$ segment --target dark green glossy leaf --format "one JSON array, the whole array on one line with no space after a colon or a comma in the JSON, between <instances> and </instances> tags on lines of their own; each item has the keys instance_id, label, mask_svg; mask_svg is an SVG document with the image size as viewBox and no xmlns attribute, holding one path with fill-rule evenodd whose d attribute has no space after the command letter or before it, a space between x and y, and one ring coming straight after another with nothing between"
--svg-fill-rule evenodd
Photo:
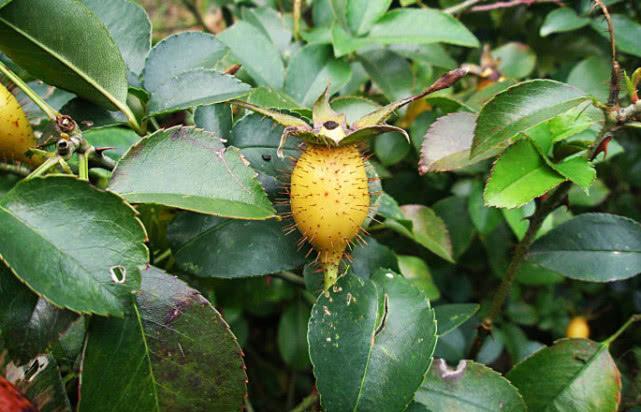
<instances>
[{"instance_id":1,"label":"dark green glossy leaf","mask_svg":"<svg viewBox=\"0 0 641 412\"><path fill-rule=\"evenodd\" d=\"M304 370L310 367L309 353L307 339L307 330L310 313L309 307L300 301L298 301L289 305L283 312L279 321L277 338L279 351L286 364L297 370Z\"/></svg>"},{"instance_id":2,"label":"dark green glossy leaf","mask_svg":"<svg viewBox=\"0 0 641 412\"><path fill-rule=\"evenodd\" d=\"M504 91L508 88L516 84L516 80L508 79L493 83L492 83L484 87L477 91L468 98L464 103L474 111L480 111L484 104L493 98L498 94Z\"/></svg>"},{"instance_id":3,"label":"dark green glossy leaf","mask_svg":"<svg viewBox=\"0 0 641 412\"><path fill-rule=\"evenodd\" d=\"M212 70L201 69L181 73L181 74L168 80L153 90L151 96L148 109L150 115L155 115L173 112L193 107L224 102L241 96L247 93L251 87L247 84L242 82L235 77Z\"/></svg>"},{"instance_id":4,"label":"dark green glossy leaf","mask_svg":"<svg viewBox=\"0 0 641 412\"><path fill-rule=\"evenodd\" d=\"M5 342L5 346L9 353L10 358L20 364L34 358L41 353L67 329L76 316L71 312L59 309L36 295L18 280L5 265L0 263L0 300L4 303L0 309L0 334Z\"/></svg>"},{"instance_id":5,"label":"dark green glossy leaf","mask_svg":"<svg viewBox=\"0 0 641 412\"><path fill-rule=\"evenodd\" d=\"M166 130L161 130L143 139L131 148L120 161L114 172L109 189L121 194L130 202L160 204L213 215L246 219L266 219L274 216L275 212L264 191L256 179L254 171L246 165L237 148L225 148L219 138L206 131L189 127L176 127ZM171 159L171 167L167 167L168 159Z\"/></svg>"},{"instance_id":6,"label":"dark green glossy leaf","mask_svg":"<svg viewBox=\"0 0 641 412\"><path fill-rule=\"evenodd\" d=\"M444 222L450 235L452 246L452 256L457 259L466 252L473 240L476 234L475 228L469 216L466 199L458 196L450 196L440 200L431 206L436 213Z\"/></svg>"},{"instance_id":7,"label":"dark green glossy leaf","mask_svg":"<svg viewBox=\"0 0 641 412\"><path fill-rule=\"evenodd\" d=\"M468 360L463 360L454 368L450 368L443 359L436 359L432 366L428 375L416 394L415 400L432 411L492 412L496 411L523 412L527 410L524 401L519 392L509 381L493 370L484 365Z\"/></svg>"},{"instance_id":8,"label":"dark green glossy leaf","mask_svg":"<svg viewBox=\"0 0 641 412\"><path fill-rule=\"evenodd\" d=\"M189 287L186 283L151 266L143 272L142 287L125 319L107 318L92 318L83 361L79 411L99 412L128 410L135 411L228 411L241 409L246 393L246 376L241 350L228 326L210 303L196 290Z\"/></svg>"},{"instance_id":9,"label":"dark green glossy leaf","mask_svg":"<svg viewBox=\"0 0 641 412\"><path fill-rule=\"evenodd\" d=\"M491 175L487 182L484 193L485 205L504 208L512 208L519 207L544 194L566 179L551 168L542 158L532 143L527 140L522 140L507 149L495 163L492 169Z\"/></svg>"},{"instance_id":10,"label":"dark green glossy leaf","mask_svg":"<svg viewBox=\"0 0 641 412\"><path fill-rule=\"evenodd\" d=\"M330 95L335 93L347 83L351 75L351 68L347 62L333 57L332 49L330 45L312 44L304 47L293 56L290 60L285 78L284 88L286 92L305 107L311 107L328 86Z\"/></svg>"},{"instance_id":11,"label":"dark green glossy leaf","mask_svg":"<svg viewBox=\"0 0 641 412\"><path fill-rule=\"evenodd\" d=\"M150 52L146 60L143 75L145 88L152 93L173 78L177 77L184 73L200 69L212 69L224 56L227 50L225 45L213 35L201 32L185 32L170 36L157 43Z\"/></svg>"},{"instance_id":12,"label":"dark green glossy leaf","mask_svg":"<svg viewBox=\"0 0 641 412\"><path fill-rule=\"evenodd\" d=\"M359 60L373 81L383 92L389 101L395 101L409 96L412 94L414 83L414 78L411 67L408 61L392 51L385 49L378 49L359 54Z\"/></svg>"},{"instance_id":13,"label":"dark green glossy leaf","mask_svg":"<svg viewBox=\"0 0 641 412\"><path fill-rule=\"evenodd\" d=\"M308 339L310 346L310 353L323 408L328 411L404 410L411 400L431 362L431 357L436 341L436 327L433 311L424 295L402 277L386 270L380 270L369 280L349 275L343 277L325 294L320 295L312 310L309 326ZM390 382L394 382L394 391L390 390ZM406 307L412 307L413 311L407 311Z\"/></svg>"},{"instance_id":14,"label":"dark green glossy leaf","mask_svg":"<svg viewBox=\"0 0 641 412\"><path fill-rule=\"evenodd\" d=\"M143 7L128 0L112 0L108 1L98 0L82 0L100 19L108 29L111 36L119 48L123 58L130 71L137 75L141 73L143 69L147 55L151 47L151 23Z\"/></svg>"},{"instance_id":15,"label":"dark green glossy leaf","mask_svg":"<svg viewBox=\"0 0 641 412\"><path fill-rule=\"evenodd\" d=\"M270 40L258 29L249 23L242 21L238 21L233 25L218 35L217 38L227 45L232 53L238 60L242 66L256 82L259 86L268 86L279 90L283 85L285 74L284 66L278 50Z\"/></svg>"},{"instance_id":16,"label":"dark green glossy leaf","mask_svg":"<svg viewBox=\"0 0 641 412\"><path fill-rule=\"evenodd\" d=\"M447 334L458 327L477 313L480 307L478 304L447 304L445 305L441 305L434 307L437 324L438 335L442 336Z\"/></svg>"},{"instance_id":17,"label":"dark green glossy leaf","mask_svg":"<svg viewBox=\"0 0 641 412\"><path fill-rule=\"evenodd\" d=\"M78 124L82 129L108 127L123 125L127 124L127 119L122 113L115 111L111 111L95 104L80 98L74 98L59 109L61 113L71 116Z\"/></svg>"},{"instance_id":18,"label":"dark green glossy leaf","mask_svg":"<svg viewBox=\"0 0 641 412\"><path fill-rule=\"evenodd\" d=\"M0 49L19 65L28 69L31 74L49 84L71 91L80 96L108 108L116 107L126 111L127 83L127 68L118 48L101 21L87 6L76 0L15 0L0 11ZM96 58L95 50L100 50L100 58Z\"/></svg>"},{"instance_id":19,"label":"dark green glossy leaf","mask_svg":"<svg viewBox=\"0 0 641 412\"><path fill-rule=\"evenodd\" d=\"M536 241L530 251L527 259L547 269L563 274L568 277L585 281L600 282L606 282L624 279L635 275L641 272L641 227L637 222L627 218L610 214L591 213L580 215L569 221L560 225L547 234Z\"/></svg>"},{"instance_id":20,"label":"dark green glossy leaf","mask_svg":"<svg viewBox=\"0 0 641 412\"><path fill-rule=\"evenodd\" d=\"M576 30L588 25L590 23L590 19L586 17L581 17L570 7L561 7L550 12L546 17L540 29L540 33L541 37L545 37L551 34Z\"/></svg>"},{"instance_id":21,"label":"dark green glossy leaf","mask_svg":"<svg viewBox=\"0 0 641 412\"><path fill-rule=\"evenodd\" d=\"M364 243L357 243L351 252L352 259L349 263L351 272L363 278L368 278L380 268L388 268L397 271L399 270L398 260L396 255L393 250L386 246L381 244L372 237L364 237Z\"/></svg>"},{"instance_id":22,"label":"dark green glossy leaf","mask_svg":"<svg viewBox=\"0 0 641 412\"><path fill-rule=\"evenodd\" d=\"M628 16L623 14L613 14L611 15L616 41L616 46L622 52L636 56L641 58L641 45L638 40L641 35L641 24ZM592 20L591 24L592 28L602 36L609 39L609 34L606 21L603 17L597 17Z\"/></svg>"},{"instance_id":23,"label":"dark green glossy leaf","mask_svg":"<svg viewBox=\"0 0 641 412\"><path fill-rule=\"evenodd\" d=\"M149 255L144 244L145 232L133 209L117 196L111 193L99 191L85 182L70 177L54 176L45 178L36 178L19 184L9 193L0 199L0 238L13 240L0 244L0 256L18 277L33 290L54 304L78 312L123 316L123 302L140 284L140 266L145 265ZM69 220L71 216L79 229L69 233Z\"/></svg>"},{"instance_id":24,"label":"dark green glossy leaf","mask_svg":"<svg viewBox=\"0 0 641 412\"><path fill-rule=\"evenodd\" d=\"M543 411L557 412L575 410L590 412L616 411L620 400L621 378L617 367L608 351L608 346L585 339L562 339L551 346L543 349L516 365L506 377L519 389L530 411L534 412Z\"/></svg>"},{"instance_id":25,"label":"dark green glossy leaf","mask_svg":"<svg viewBox=\"0 0 641 412\"><path fill-rule=\"evenodd\" d=\"M478 159L495 149L509 143L517 134L567 111L588 99L584 93L577 89L566 84L550 80L532 80L515 85L498 94L483 107L478 118L471 153L472 158Z\"/></svg>"},{"instance_id":26,"label":"dark green glossy leaf","mask_svg":"<svg viewBox=\"0 0 641 412\"><path fill-rule=\"evenodd\" d=\"M231 278L263 275L296 268L304 264L304 252L298 249L296 245L299 235L295 233L285 236L283 225L275 221L267 221L261 222L232 220L190 213L181 213L170 226L168 234L178 269L203 277Z\"/></svg>"}]
</instances>

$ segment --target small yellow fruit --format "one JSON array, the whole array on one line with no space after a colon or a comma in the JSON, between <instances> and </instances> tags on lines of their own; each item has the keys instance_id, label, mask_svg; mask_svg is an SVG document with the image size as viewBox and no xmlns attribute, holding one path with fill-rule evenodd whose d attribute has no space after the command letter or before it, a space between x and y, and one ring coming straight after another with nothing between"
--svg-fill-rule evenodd
<instances>
[{"instance_id":1,"label":"small yellow fruit","mask_svg":"<svg viewBox=\"0 0 641 412\"><path fill-rule=\"evenodd\" d=\"M28 150L36 146L37 142L30 124L23 110L16 98L7 88L0 84L0 161L18 161L22 162L33 163L33 161L25 155Z\"/></svg>"},{"instance_id":2,"label":"small yellow fruit","mask_svg":"<svg viewBox=\"0 0 641 412\"><path fill-rule=\"evenodd\" d=\"M326 276L326 286L333 283L338 270L338 266L349 243L359 232L368 215L370 199L365 163L357 147L353 145L338 147L328 147L310 144L304 151L294 167L291 177L290 196L291 212L297 227L304 237L318 251L321 265L332 274L328 280Z\"/></svg>"},{"instance_id":3,"label":"small yellow fruit","mask_svg":"<svg viewBox=\"0 0 641 412\"><path fill-rule=\"evenodd\" d=\"M569 338L588 338L590 334L590 329L586 318L582 316L577 316L572 318L567 327L566 332L566 336Z\"/></svg>"}]
</instances>

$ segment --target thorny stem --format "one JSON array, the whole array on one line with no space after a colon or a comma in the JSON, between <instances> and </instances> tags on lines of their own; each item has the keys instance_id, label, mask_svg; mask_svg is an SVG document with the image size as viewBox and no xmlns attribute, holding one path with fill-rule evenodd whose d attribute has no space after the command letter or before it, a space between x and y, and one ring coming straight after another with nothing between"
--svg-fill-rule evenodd
<instances>
[{"instance_id":1,"label":"thorny stem","mask_svg":"<svg viewBox=\"0 0 641 412\"><path fill-rule=\"evenodd\" d=\"M604 341L602 343L607 346L608 346L615 340L631 325L636 322L640 322L641 320L641 314L635 314L630 317L616 332Z\"/></svg>"},{"instance_id":2,"label":"thorny stem","mask_svg":"<svg viewBox=\"0 0 641 412\"><path fill-rule=\"evenodd\" d=\"M304 278L292 272L287 271L284 271L276 273L273 275L275 276L288 281L294 284L301 286L305 286L305 282Z\"/></svg>"},{"instance_id":3,"label":"thorny stem","mask_svg":"<svg viewBox=\"0 0 641 412\"><path fill-rule=\"evenodd\" d=\"M477 335L471 347L468 359L475 359L479 352L486 337L491 333L494 321L500 313L510 291L516 276L524 261L528 251L544 221L547 216L562 203L573 183L569 181L561 184L555 192L547 199L540 203L530 221L527 232L520 242L516 246L514 253L498 290L494 296L488 313L479 326Z\"/></svg>"},{"instance_id":4,"label":"thorny stem","mask_svg":"<svg viewBox=\"0 0 641 412\"><path fill-rule=\"evenodd\" d=\"M317 402L319 397L318 393L315 389L312 393L305 398L294 408L289 412L305 412L306 410Z\"/></svg>"},{"instance_id":5,"label":"thorny stem","mask_svg":"<svg viewBox=\"0 0 641 412\"><path fill-rule=\"evenodd\" d=\"M604 15L608 28L610 42L611 64L610 93L608 99L608 107L614 107L617 103L620 89L619 86L619 77L620 67L617 61L615 34L610 14L607 8L601 0L594 0L595 4L600 7Z\"/></svg>"},{"instance_id":6,"label":"thorny stem","mask_svg":"<svg viewBox=\"0 0 641 412\"><path fill-rule=\"evenodd\" d=\"M60 113L52 107L18 76L0 61L0 71L26 95L46 114L48 118L54 121L60 116Z\"/></svg>"},{"instance_id":7,"label":"thorny stem","mask_svg":"<svg viewBox=\"0 0 641 412\"><path fill-rule=\"evenodd\" d=\"M472 12L481 12L494 10L504 8L508 8L523 5L529 6L534 4L549 3L554 3L560 6L563 5L562 0L520 0L500 1L492 4L482 5L476 5L487 0L467 0L455 6L445 9L444 12L450 14L459 14L469 9Z\"/></svg>"},{"instance_id":8,"label":"thorny stem","mask_svg":"<svg viewBox=\"0 0 641 412\"><path fill-rule=\"evenodd\" d=\"M473 6L485 0L466 0L459 4L445 9L444 12L450 14L456 14L460 13Z\"/></svg>"},{"instance_id":9,"label":"thorny stem","mask_svg":"<svg viewBox=\"0 0 641 412\"><path fill-rule=\"evenodd\" d=\"M302 0L294 0L293 9L293 35L295 40L298 41L300 38L300 22L302 11Z\"/></svg>"}]
</instances>

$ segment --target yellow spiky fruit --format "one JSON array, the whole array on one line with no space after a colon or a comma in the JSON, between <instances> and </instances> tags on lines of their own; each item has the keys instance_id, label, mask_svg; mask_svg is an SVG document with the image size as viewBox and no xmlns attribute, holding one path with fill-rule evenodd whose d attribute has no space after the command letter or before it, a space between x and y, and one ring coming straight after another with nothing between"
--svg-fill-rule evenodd
<instances>
[{"instance_id":1,"label":"yellow spiky fruit","mask_svg":"<svg viewBox=\"0 0 641 412\"><path fill-rule=\"evenodd\" d=\"M17 161L30 163L34 162L25 153L31 148L35 147L37 142L30 124L27 117L15 96L4 86L0 83L0 161Z\"/></svg>"},{"instance_id":2,"label":"yellow spiky fruit","mask_svg":"<svg viewBox=\"0 0 641 412\"><path fill-rule=\"evenodd\" d=\"M325 287L327 288L335 282L338 272L338 267L348 245L359 232L368 215L370 200L367 176L364 159L356 146L328 147L310 144L304 151L294 167L291 177L290 196L291 212L296 225L303 236L319 253L319 260L325 271Z\"/></svg>"},{"instance_id":3,"label":"yellow spiky fruit","mask_svg":"<svg viewBox=\"0 0 641 412\"><path fill-rule=\"evenodd\" d=\"M569 338L588 338L590 334L590 329L586 318L582 316L574 316L569 323L566 330L566 336Z\"/></svg>"}]
</instances>

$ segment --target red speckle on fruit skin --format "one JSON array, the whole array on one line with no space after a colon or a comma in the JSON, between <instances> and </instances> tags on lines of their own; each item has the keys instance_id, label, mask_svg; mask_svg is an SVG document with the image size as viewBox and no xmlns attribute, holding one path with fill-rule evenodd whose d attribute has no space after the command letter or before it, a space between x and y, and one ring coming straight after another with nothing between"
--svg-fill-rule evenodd
<instances>
[{"instance_id":1,"label":"red speckle on fruit skin","mask_svg":"<svg viewBox=\"0 0 641 412\"><path fill-rule=\"evenodd\" d=\"M7 380L4 377L0 376L0 411L5 412L37 412L37 408L24 396Z\"/></svg>"}]
</instances>

